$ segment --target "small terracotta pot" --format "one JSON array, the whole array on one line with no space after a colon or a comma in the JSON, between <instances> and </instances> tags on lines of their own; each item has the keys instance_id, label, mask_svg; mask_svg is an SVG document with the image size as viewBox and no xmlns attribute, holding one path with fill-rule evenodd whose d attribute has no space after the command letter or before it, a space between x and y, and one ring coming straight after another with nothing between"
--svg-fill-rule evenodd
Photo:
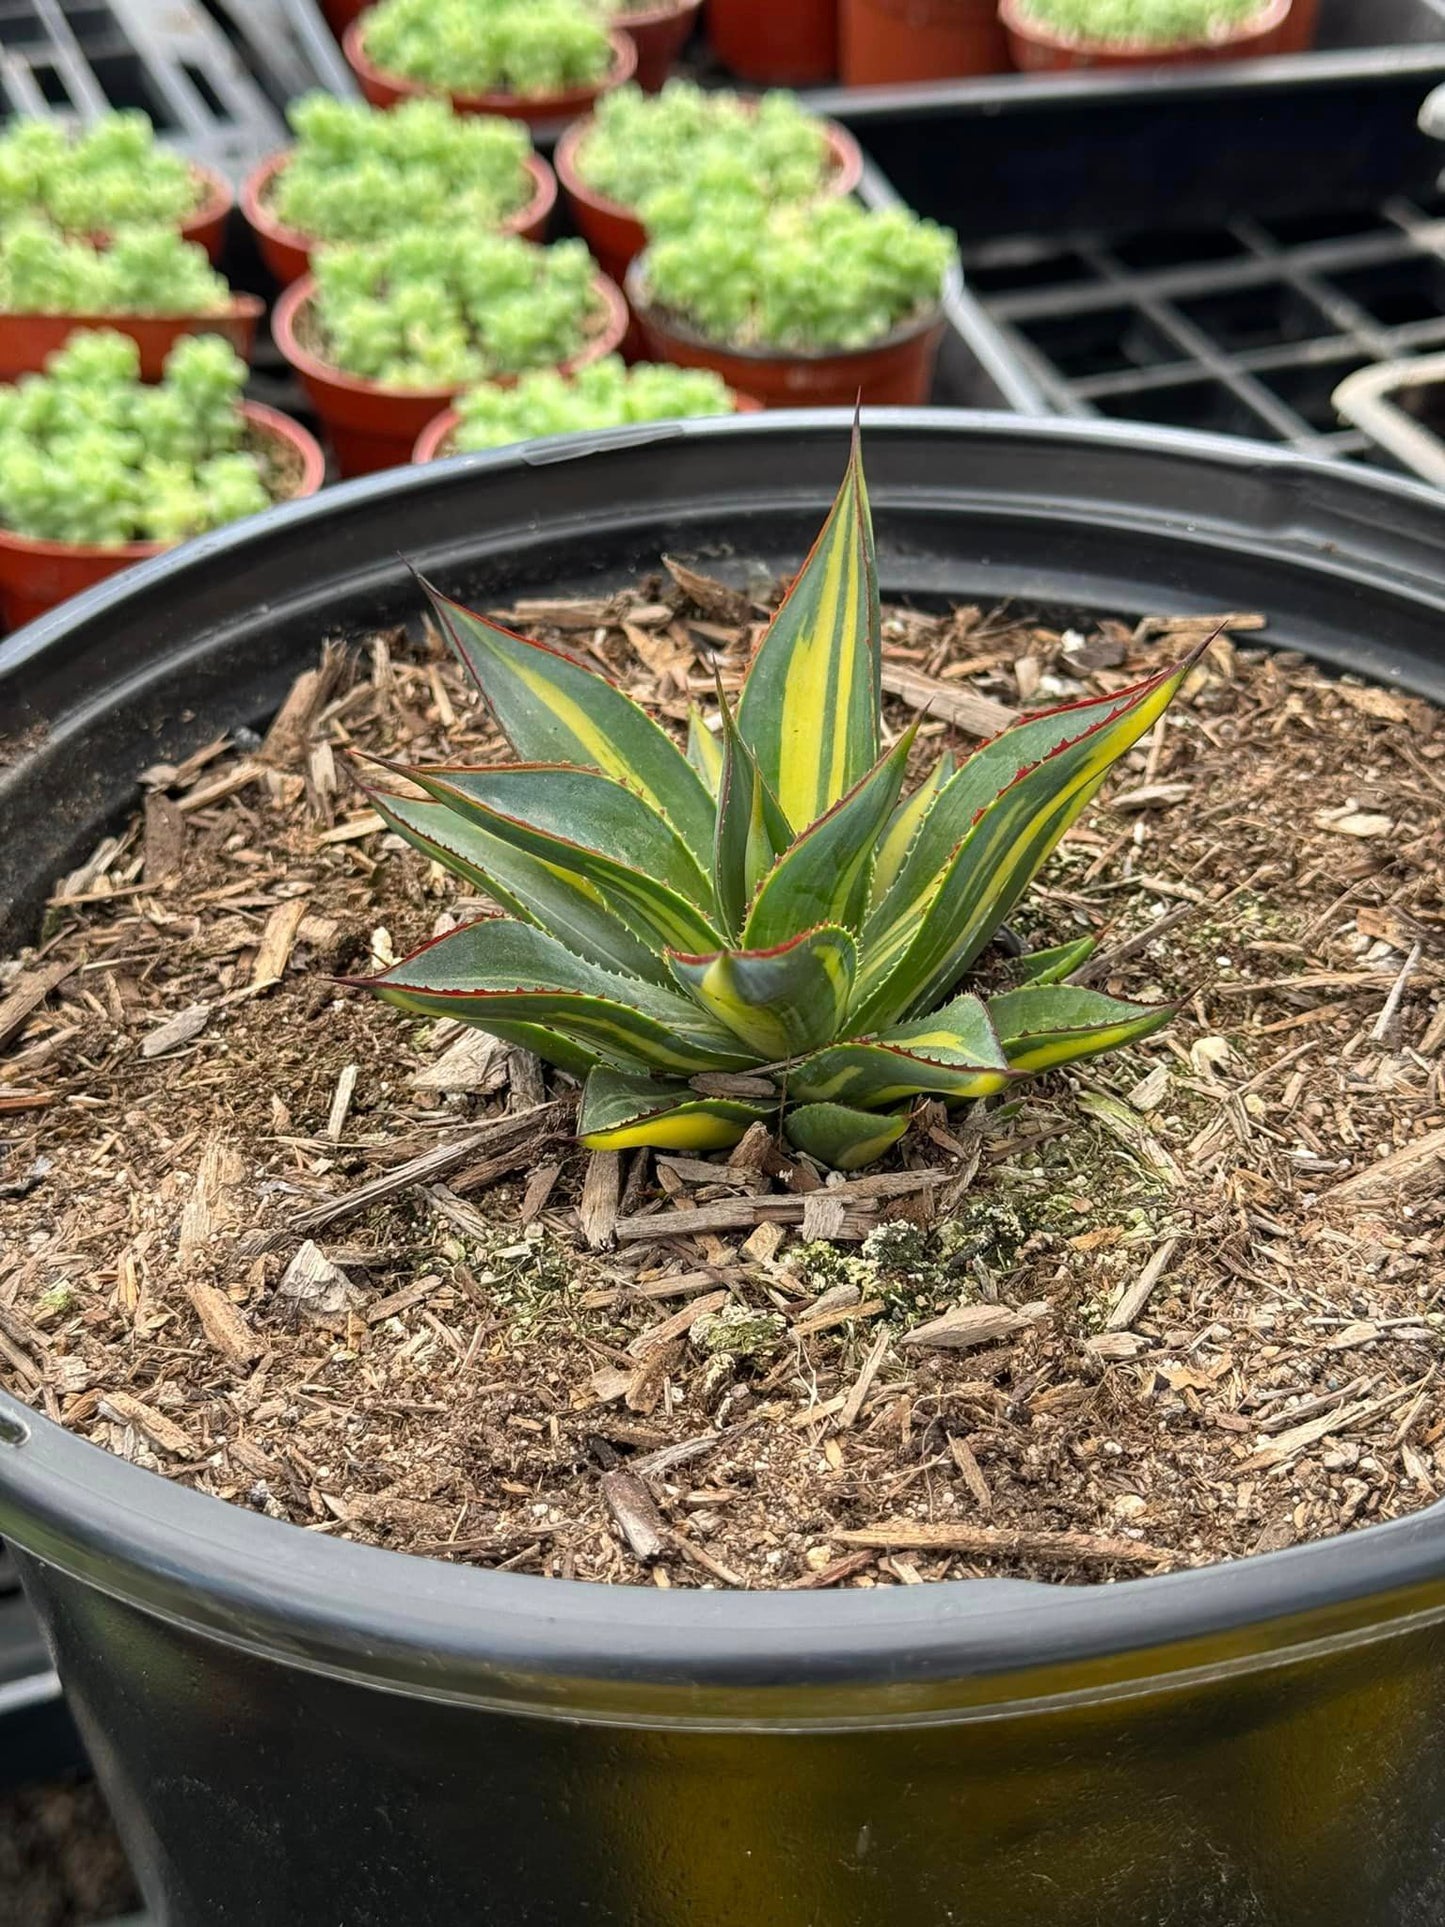
<instances>
[{"instance_id":1,"label":"small terracotta pot","mask_svg":"<svg viewBox=\"0 0 1445 1927\"><path fill-rule=\"evenodd\" d=\"M219 262L225 243L227 223L235 198L229 183L215 171L198 163L193 163L193 171L204 180L207 192L202 204L181 223L180 232L184 239L203 247L214 266Z\"/></svg>"},{"instance_id":2,"label":"small terracotta pot","mask_svg":"<svg viewBox=\"0 0 1445 1927\"><path fill-rule=\"evenodd\" d=\"M455 408L448 408L429 423L417 440L412 455L413 465L423 465L439 459L445 459L453 452L447 446L462 417ZM763 405L757 398L734 391L732 395L732 413L737 414L761 412Z\"/></svg>"},{"instance_id":3,"label":"small terracotta pot","mask_svg":"<svg viewBox=\"0 0 1445 1927\"><path fill-rule=\"evenodd\" d=\"M1283 54L1296 54L1311 51L1314 47L1317 35L1320 0L1293 0L1288 17L1280 30L1277 44L1273 51Z\"/></svg>"},{"instance_id":4,"label":"small terracotta pot","mask_svg":"<svg viewBox=\"0 0 1445 1927\"><path fill-rule=\"evenodd\" d=\"M631 264L646 244L645 228L632 210L598 193L585 182L578 166L578 154L594 124L590 117L568 126L556 145L554 162L572 219L606 274L622 283ZM822 191L826 198L842 198L854 191L862 180L863 158L855 137L839 124L830 121L824 123L834 161L833 170Z\"/></svg>"},{"instance_id":5,"label":"small terracotta pot","mask_svg":"<svg viewBox=\"0 0 1445 1927\"><path fill-rule=\"evenodd\" d=\"M322 0L322 10L329 26L339 40L349 26L372 4L372 0Z\"/></svg>"},{"instance_id":6,"label":"small terracotta pot","mask_svg":"<svg viewBox=\"0 0 1445 1927\"><path fill-rule=\"evenodd\" d=\"M443 91L377 67L367 56L362 45L364 17L353 22L343 35L342 48L366 100L374 106L387 108L414 97L440 97L448 99L456 112L470 114L495 114L526 121L532 125L574 119L589 112L598 97L632 79L637 69L637 50L629 34L614 30L609 33L614 55L612 71L598 83L552 95L523 97L510 93L465 94Z\"/></svg>"},{"instance_id":7,"label":"small terracotta pot","mask_svg":"<svg viewBox=\"0 0 1445 1927\"><path fill-rule=\"evenodd\" d=\"M240 205L254 233L267 268L280 285L285 286L309 272L315 238L283 222L269 205L274 183L289 161L289 153L283 152L265 159L247 178L241 190ZM529 202L503 220L498 230L535 241L542 241L557 197L557 183L551 168L539 154L528 155L526 165L534 187Z\"/></svg>"},{"instance_id":8,"label":"small terracotta pot","mask_svg":"<svg viewBox=\"0 0 1445 1927\"><path fill-rule=\"evenodd\" d=\"M633 39L637 54L636 82L647 92L656 92L661 88L695 24L703 0L664 0L663 4L615 14L613 24Z\"/></svg>"},{"instance_id":9,"label":"small terracotta pot","mask_svg":"<svg viewBox=\"0 0 1445 1927\"><path fill-rule=\"evenodd\" d=\"M838 0L708 0L707 32L715 53L734 75L749 82L766 85L807 86L830 81L838 71Z\"/></svg>"},{"instance_id":10,"label":"small terracotta pot","mask_svg":"<svg viewBox=\"0 0 1445 1927\"><path fill-rule=\"evenodd\" d=\"M712 368L733 390L758 397L765 408L921 405L929 402L937 356L945 328L943 313L936 308L865 349L809 353L736 348L709 342L678 319L652 306L645 293L644 257L635 262L626 281L628 298L649 359L666 361L678 366Z\"/></svg>"},{"instance_id":11,"label":"small terracotta pot","mask_svg":"<svg viewBox=\"0 0 1445 1927\"><path fill-rule=\"evenodd\" d=\"M314 296L315 281L309 275L290 284L277 303L270 323L277 348L297 372L328 433L341 475L350 477L408 465L418 436L437 414L450 406L463 384L441 387L402 389L351 375L325 362L298 339L304 328L304 312ZM559 365L564 374L617 351L627 333L630 317L620 289L600 274L593 285L605 309L605 320L595 335L578 354ZM506 384L517 378L499 377Z\"/></svg>"},{"instance_id":12,"label":"small terracotta pot","mask_svg":"<svg viewBox=\"0 0 1445 1927\"><path fill-rule=\"evenodd\" d=\"M188 335L207 333L222 336L249 363L257 324L264 311L264 302L250 294L234 294L228 307L218 312L174 316L111 314L0 313L0 381L10 382L25 373L42 371L48 356L63 347L72 334L83 330L110 329L134 340L140 351L140 377L150 383L161 379L166 358L176 341Z\"/></svg>"},{"instance_id":13,"label":"small terracotta pot","mask_svg":"<svg viewBox=\"0 0 1445 1927\"><path fill-rule=\"evenodd\" d=\"M1287 33L1292 0L1262 0L1258 14L1223 37L1207 42L1192 42L1163 47L1072 41L1058 37L1029 17L1026 0L1000 0L999 16L1007 35L1013 65L1025 72L1060 72L1096 68L1137 68L1223 62L1265 56L1280 52Z\"/></svg>"},{"instance_id":14,"label":"small terracotta pot","mask_svg":"<svg viewBox=\"0 0 1445 1927\"><path fill-rule=\"evenodd\" d=\"M1010 65L1008 42L998 18L997 0L840 0L840 76L848 86L882 85L1007 71Z\"/></svg>"},{"instance_id":15,"label":"small terracotta pot","mask_svg":"<svg viewBox=\"0 0 1445 1927\"><path fill-rule=\"evenodd\" d=\"M164 552L174 544L141 542L107 546L72 544L36 539L0 528L0 618L13 630L132 565ZM292 500L316 494L325 480L325 458L314 438L299 424L279 412L255 403L243 402L240 410L255 434L278 445L299 472L283 499Z\"/></svg>"}]
</instances>

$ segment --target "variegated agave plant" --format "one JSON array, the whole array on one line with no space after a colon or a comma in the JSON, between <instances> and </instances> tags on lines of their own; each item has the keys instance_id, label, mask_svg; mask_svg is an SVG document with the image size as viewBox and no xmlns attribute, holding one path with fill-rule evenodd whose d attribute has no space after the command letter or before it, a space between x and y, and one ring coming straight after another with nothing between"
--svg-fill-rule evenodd
<instances>
[{"instance_id":1,"label":"variegated agave plant","mask_svg":"<svg viewBox=\"0 0 1445 1927\"><path fill-rule=\"evenodd\" d=\"M946 756L908 796L903 794L914 730L882 747L880 616L870 511L857 441L843 485L817 544L758 647L734 714L724 700L717 736L695 711L686 755L629 696L567 655L516 635L432 592L433 607L520 760L511 766L399 769L423 795L373 794L377 811L405 839L502 905L507 913L445 934L369 983L401 1009L473 1023L585 1080L579 1135L592 1148L718 1149L733 1145L756 1118L777 1119L792 1146L842 1170L866 1165L904 1135L915 1100L976 1101L1033 1073L1138 1040L1168 1020L1170 1008L1127 1004L1063 981L1091 951L1086 939L1015 964L1015 986L985 1001L960 985L1047 855L1097 791L1109 768L1165 711L1189 666L1185 663L1122 692L1023 719L955 767ZM717 1073L762 1075L752 1094L719 1093Z\"/></svg>"}]
</instances>

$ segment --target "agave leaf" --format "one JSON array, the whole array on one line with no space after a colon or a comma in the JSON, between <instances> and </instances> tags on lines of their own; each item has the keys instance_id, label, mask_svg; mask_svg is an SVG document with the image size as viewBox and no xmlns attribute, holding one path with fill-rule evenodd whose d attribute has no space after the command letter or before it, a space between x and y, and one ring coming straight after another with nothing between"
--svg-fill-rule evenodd
<instances>
[{"instance_id":1,"label":"agave leaf","mask_svg":"<svg viewBox=\"0 0 1445 1927\"><path fill-rule=\"evenodd\" d=\"M700 1097L685 1084L626 1074L600 1067L587 1078L577 1130L583 1144L592 1149L621 1150L642 1147L694 1152L732 1148L754 1121L774 1115L777 1107L730 1099Z\"/></svg>"},{"instance_id":2,"label":"agave leaf","mask_svg":"<svg viewBox=\"0 0 1445 1927\"><path fill-rule=\"evenodd\" d=\"M1035 1073L1114 1050L1154 1033L1174 1016L1176 1006L1131 1004L1085 988L1065 985L1033 985L1005 993L989 1001L989 1012L1009 1062L1018 1070Z\"/></svg>"},{"instance_id":3,"label":"agave leaf","mask_svg":"<svg viewBox=\"0 0 1445 1927\"><path fill-rule=\"evenodd\" d=\"M766 949L786 942L801 931L830 922L858 929L866 911L873 859L878 839L897 801L915 731L911 728L831 810L803 833L779 859L760 885L744 926L743 941L749 949Z\"/></svg>"},{"instance_id":4,"label":"agave leaf","mask_svg":"<svg viewBox=\"0 0 1445 1927\"><path fill-rule=\"evenodd\" d=\"M873 531L856 430L848 469L823 531L763 638L749 670L738 712L738 726L789 822L803 827L816 821L857 784L879 755L881 700L881 627Z\"/></svg>"},{"instance_id":5,"label":"agave leaf","mask_svg":"<svg viewBox=\"0 0 1445 1927\"><path fill-rule=\"evenodd\" d=\"M1122 691L1059 706L1024 718L972 753L947 783L921 826L892 890L879 901L866 933L871 940L890 928L913 921L922 913L948 862L984 810L1004 795L1025 773L1071 745L1093 740L1092 733L1115 721L1125 726L1142 705L1149 705L1164 683L1172 684L1166 705L1196 657L1196 651L1185 663Z\"/></svg>"},{"instance_id":6,"label":"agave leaf","mask_svg":"<svg viewBox=\"0 0 1445 1927\"><path fill-rule=\"evenodd\" d=\"M524 762L572 764L596 770L635 786L676 829L700 863L709 861L713 836L713 802L704 781L660 725L611 682L558 651L521 636L469 610L422 581L442 630L466 665L517 757Z\"/></svg>"},{"instance_id":7,"label":"agave leaf","mask_svg":"<svg viewBox=\"0 0 1445 1927\"><path fill-rule=\"evenodd\" d=\"M809 1102L840 1102L861 1110L879 1108L926 1092L950 1101L972 1100L995 1094L1015 1077L983 1002L975 996L961 996L930 1018L886 1032L876 1040L855 1040L826 1047L788 1070L787 1095Z\"/></svg>"},{"instance_id":8,"label":"agave leaf","mask_svg":"<svg viewBox=\"0 0 1445 1927\"><path fill-rule=\"evenodd\" d=\"M713 877L718 912L729 932L741 930L747 908L760 882L792 840L792 831L734 723L725 700L719 691L723 720L722 772L718 795Z\"/></svg>"},{"instance_id":9,"label":"agave leaf","mask_svg":"<svg viewBox=\"0 0 1445 1927\"><path fill-rule=\"evenodd\" d=\"M382 974L359 982L399 1007L433 1017L449 1017L509 1036L518 1024L534 1028L538 1036L556 1035L566 1046L565 1058L537 1043L538 1054L571 1069L578 1048L617 1068L646 1072L655 1069L688 1075L700 1070L741 1069L757 1061L676 992L637 979L624 977L580 958L543 931L509 918L476 921L428 944Z\"/></svg>"},{"instance_id":10,"label":"agave leaf","mask_svg":"<svg viewBox=\"0 0 1445 1927\"><path fill-rule=\"evenodd\" d=\"M907 854L936 798L955 773L955 764L951 753L945 752L921 784L897 805L877 852L871 881L870 900L875 905L879 903L896 880Z\"/></svg>"},{"instance_id":11,"label":"agave leaf","mask_svg":"<svg viewBox=\"0 0 1445 1927\"><path fill-rule=\"evenodd\" d=\"M711 886L677 834L644 799L596 771L560 766L517 765L492 769L416 768L404 771L418 785L493 836L588 882L641 933L659 944L699 951L719 945L722 938L701 906L711 901Z\"/></svg>"},{"instance_id":12,"label":"agave leaf","mask_svg":"<svg viewBox=\"0 0 1445 1927\"><path fill-rule=\"evenodd\" d=\"M894 1116L880 1116L833 1103L812 1103L788 1111L784 1124L785 1133L792 1146L830 1167L845 1171L858 1169L877 1159L902 1137L909 1127L910 1115L906 1110Z\"/></svg>"},{"instance_id":13,"label":"agave leaf","mask_svg":"<svg viewBox=\"0 0 1445 1927\"><path fill-rule=\"evenodd\" d=\"M1010 966L1011 973L1020 985L1053 985L1061 983L1082 966L1097 949L1097 940L1090 935L1058 946L1027 953L1013 960Z\"/></svg>"},{"instance_id":14,"label":"agave leaf","mask_svg":"<svg viewBox=\"0 0 1445 1927\"><path fill-rule=\"evenodd\" d=\"M761 951L725 951L701 956L667 955L673 976L707 1013L743 1040L765 1062L777 1061L815 1049L837 1034L846 1012L858 960L853 935L839 926L825 925L774 949Z\"/></svg>"},{"instance_id":15,"label":"agave leaf","mask_svg":"<svg viewBox=\"0 0 1445 1927\"><path fill-rule=\"evenodd\" d=\"M650 949L606 906L599 892L589 883L493 836L440 801L406 798L368 788L369 801L389 826L424 854L486 892L504 909L547 932L569 948L621 974L641 977L655 983L669 982L662 956Z\"/></svg>"},{"instance_id":16,"label":"agave leaf","mask_svg":"<svg viewBox=\"0 0 1445 1927\"><path fill-rule=\"evenodd\" d=\"M698 774L711 796L716 797L721 779L723 763L721 744L718 735L709 728L697 703L692 703L689 710L686 759Z\"/></svg>"},{"instance_id":17,"label":"agave leaf","mask_svg":"<svg viewBox=\"0 0 1445 1927\"><path fill-rule=\"evenodd\" d=\"M908 1012L924 1010L952 986L987 943L1050 852L1094 796L1114 763L1146 732L1169 705L1191 664L1186 662L1116 699L1113 709L1016 776L1007 788L982 804L937 877L920 886L914 859L935 838L935 819L952 814L951 793L968 779L972 762L964 766L926 818L913 854L882 909L888 913L904 900L895 922L865 939L865 962L853 1024L863 1030L887 1023Z\"/></svg>"}]
</instances>

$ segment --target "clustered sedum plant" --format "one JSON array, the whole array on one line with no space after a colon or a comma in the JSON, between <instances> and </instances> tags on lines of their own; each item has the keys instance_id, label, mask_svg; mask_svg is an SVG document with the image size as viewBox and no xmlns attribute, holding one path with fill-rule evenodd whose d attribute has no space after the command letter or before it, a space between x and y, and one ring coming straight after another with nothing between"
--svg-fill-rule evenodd
<instances>
[{"instance_id":1,"label":"clustered sedum plant","mask_svg":"<svg viewBox=\"0 0 1445 1927\"><path fill-rule=\"evenodd\" d=\"M724 700L717 737L695 716L687 755L626 694L570 657L514 634L432 592L433 607L519 759L511 766L398 768L413 789L375 795L381 817L418 848L507 910L443 936L369 983L403 1010L473 1023L586 1080L578 1129L591 1148L715 1149L732 1145L755 1119L776 1120L797 1149L844 1170L872 1161L903 1135L919 1097L964 1103L1010 1089L1025 1075L1137 1040L1166 1022L1170 1009L1129 1004L1060 981L1088 956L1089 940L1024 958L1019 986L986 1000L964 987L968 974L1042 862L1097 791L1109 769L1169 706L1188 663L1124 691L1023 720L956 767L946 758L904 794L914 730L884 745L880 694L881 628L869 507L858 450L819 541L759 645L734 712ZM741 1092L714 1081L751 1072Z\"/></svg>"},{"instance_id":2,"label":"clustered sedum plant","mask_svg":"<svg viewBox=\"0 0 1445 1927\"><path fill-rule=\"evenodd\" d=\"M1224 36L1260 16L1267 0L1025 0L1025 18L1066 39L1126 46L1167 46L1206 42Z\"/></svg>"},{"instance_id":3,"label":"clustered sedum plant","mask_svg":"<svg viewBox=\"0 0 1445 1927\"><path fill-rule=\"evenodd\" d=\"M320 250L313 264L317 287L310 320L317 339L307 343L325 360L349 373L396 387L447 387L564 362L582 349L603 318L594 285L596 267L581 241L565 241L545 248L515 237L475 230L422 229L368 245L336 246Z\"/></svg>"},{"instance_id":4,"label":"clustered sedum plant","mask_svg":"<svg viewBox=\"0 0 1445 1927\"><path fill-rule=\"evenodd\" d=\"M702 205L684 189L667 189L649 198L643 215L652 238L641 267L646 297L711 341L731 346L808 352L866 347L937 304L957 252L953 236L940 226L900 208L869 210L850 200L774 205L741 193Z\"/></svg>"},{"instance_id":5,"label":"clustered sedum plant","mask_svg":"<svg viewBox=\"0 0 1445 1927\"><path fill-rule=\"evenodd\" d=\"M108 546L137 541L176 542L268 507L271 497L262 461L245 446L245 426L238 407L247 368L226 342L215 336L187 336L170 352L161 383L146 385L139 380L139 352L133 340L108 330L77 333L47 364L47 372L0 387L0 524L25 536L62 542Z\"/></svg>"},{"instance_id":6,"label":"clustered sedum plant","mask_svg":"<svg viewBox=\"0 0 1445 1927\"><path fill-rule=\"evenodd\" d=\"M734 399L725 383L713 372L646 363L628 368L618 356L608 356L566 377L551 369L525 375L510 388L485 383L464 393L455 404L461 419L451 437L450 448L456 452L480 451L542 436L661 420L731 413Z\"/></svg>"},{"instance_id":7,"label":"clustered sedum plant","mask_svg":"<svg viewBox=\"0 0 1445 1927\"><path fill-rule=\"evenodd\" d=\"M388 111L314 92L292 106L288 116L298 142L276 180L271 202L275 215L295 229L324 242L369 241L427 224L458 228L493 227L528 203L534 187L527 165L532 143L524 123L498 116L459 115L443 100L410 100Z\"/></svg>"},{"instance_id":8,"label":"clustered sedum plant","mask_svg":"<svg viewBox=\"0 0 1445 1927\"><path fill-rule=\"evenodd\" d=\"M365 54L379 68L447 93L460 94L510 93L522 97L551 95L602 81L613 64L613 52L604 23L585 0L383 0L363 15L362 44Z\"/></svg>"},{"instance_id":9,"label":"clustered sedum plant","mask_svg":"<svg viewBox=\"0 0 1445 1927\"><path fill-rule=\"evenodd\" d=\"M739 189L750 189L767 201L801 201L814 197L826 186L833 163L825 126L790 94L775 90L750 103L730 91L707 91L682 80L669 80L659 94L650 96L630 85L598 100L593 125L577 153L577 170L589 188L624 207L639 208L660 189L690 185L711 196Z\"/></svg>"},{"instance_id":10,"label":"clustered sedum plant","mask_svg":"<svg viewBox=\"0 0 1445 1927\"><path fill-rule=\"evenodd\" d=\"M176 224L195 211L204 198L206 187L185 159L158 144L149 118L138 110L125 110L104 115L85 130L72 136L51 121L17 119L0 140L0 226L26 215L42 217L70 233L107 234L125 225Z\"/></svg>"},{"instance_id":11,"label":"clustered sedum plant","mask_svg":"<svg viewBox=\"0 0 1445 1927\"><path fill-rule=\"evenodd\" d=\"M40 221L27 218L0 232L0 309L12 313L192 315L221 311L231 304L231 291L225 279L212 268L203 247L184 241L174 228L138 228L118 231L111 245L102 248L82 238L71 239Z\"/></svg>"}]
</instances>

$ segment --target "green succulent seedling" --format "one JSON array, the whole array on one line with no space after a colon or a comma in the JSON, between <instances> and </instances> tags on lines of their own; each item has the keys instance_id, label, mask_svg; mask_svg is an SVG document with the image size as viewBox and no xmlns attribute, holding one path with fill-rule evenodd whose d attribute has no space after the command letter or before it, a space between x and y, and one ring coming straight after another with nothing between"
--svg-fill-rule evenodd
<instances>
[{"instance_id":1,"label":"green succulent seedling","mask_svg":"<svg viewBox=\"0 0 1445 1927\"><path fill-rule=\"evenodd\" d=\"M1067 38L1110 45L1170 46L1205 41L1243 25L1262 13L1266 0L1027 0L1027 18Z\"/></svg>"},{"instance_id":2,"label":"green succulent seedling","mask_svg":"<svg viewBox=\"0 0 1445 1927\"><path fill-rule=\"evenodd\" d=\"M523 98L544 96L602 81L614 62L606 27L587 0L491 0L484 6L473 0L382 0L362 16L363 50L380 68L455 94L507 92Z\"/></svg>"},{"instance_id":3,"label":"green succulent seedling","mask_svg":"<svg viewBox=\"0 0 1445 1927\"><path fill-rule=\"evenodd\" d=\"M434 611L520 761L503 767L395 767L413 792L375 791L376 810L406 840L500 904L506 912L452 931L366 984L407 1012L471 1022L585 1080L578 1132L590 1148L728 1148L758 1119L776 1120L795 1148L842 1170L870 1163L902 1137L918 1098L964 1103L1008 1090L1028 1075L1137 1041L1167 1022L1172 1008L1125 1003L1062 981L1090 952L1088 939L1022 959L1016 987L985 1000L963 982L1041 864L1098 790L1110 768L1163 714L1189 669L1186 661L1126 690L1025 718L955 767L947 756L905 794L914 729L885 742L880 694L881 626L871 517L857 437L844 481L821 535L758 647L735 709L721 696L718 734L695 712L686 754L626 693L564 653L517 635L428 588Z\"/></svg>"}]
</instances>

